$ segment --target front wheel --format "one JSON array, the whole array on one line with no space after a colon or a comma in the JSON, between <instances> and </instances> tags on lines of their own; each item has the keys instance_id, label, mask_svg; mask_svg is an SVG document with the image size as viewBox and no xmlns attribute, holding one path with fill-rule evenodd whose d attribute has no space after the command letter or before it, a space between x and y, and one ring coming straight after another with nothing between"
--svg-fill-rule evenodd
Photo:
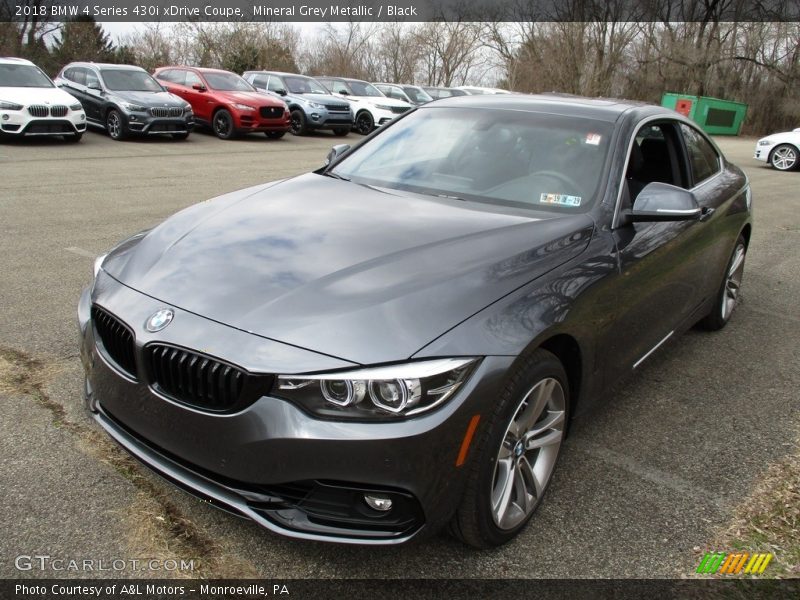
<instances>
[{"instance_id":1,"label":"front wheel","mask_svg":"<svg viewBox=\"0 0 800 600\"><path fill-rule=\"evenodd\" d=\"M305 135L308 131L306 118L304 113L301 109L296 109L291 112L290 119L290 130L292 134L298 136Z\"/></svg>"},{"instance_id":2,"label":"front wheel","mask_svg":"<svg viewBox=\"0 0 800 600\"><path fill-rule=\"evenodd\" d=\"M110 110L107 116L106 125L109 135L113 140L118 141L125 139L126 135L123 118L117 110Z\"/></svg>"},{"instance_id":3,"label":"front wheel","mask_svg":"<svg viewBox=\"0 0 800 600\"><path fill-rule=\"evenodd\" d=\"M799 165L798 156L798 149L790 144L782 144L773 149L770 155L770 164L776 169L782 171L789 171L795 169Z\"/></svg>"},{"instance_id":4,"label":"front wheel","mask_svg":"<svg viewBox=\"0 0 800 600\"><path fill-rule=\"evenodd\" d=\"M710 313L699 322L700 326L706 330L713 331L721 329L728 323L734 310L739 303L746 255L746 240L740 235L737 241L733 252L727 266L723 280L715 298L714 305Z\"/></svg>"},{"instance_id":5,"label":"front wheel","mask_svg":"<svg viewBox=\"0 0 800 600\"><path fill-rule=\"evenodd\" d=\"M530 519L541 502L555 467L566 431L569 409L569 388L565 371L557 357L544 349L537 349L524 357L508 376L506 385L481 437L471 461L464 497L451 523L451 532L465 543L480 548L489 548L506 543L518 534Z\"/></svg>"},{"instance_id":6,"label":"front wheel","mask_svg":"<svg viewBox=\"0 0 800 600\"><path fill-rule=\"evenodd\" d=\"M374 128L374 120L371 114L367 111L363 111L357 115L354 127L359 134L364 135L371 133Z\"/></svg>"},{"instance_id":7,"label":"front wheel","mask_svg":"<svg viewBox=\"0 0 800 600\"><path fill-rule=\"evenodd\" d=\"M213 115L213 130L216 136L221 139L226 140L232 139L235 135L235 132L233 118L230 112L225 109L220 109Z\"/></svg>"},{"instance_id":8,"label":"front wheel","mask_svg":"<svg viewBox=\"0 0 800 600\"><path fill-rule=\"evenodd\" d=\"M285 132L281 131L267 131L266 133L265 131L265 136L270 139L280 139L285 136Z\"/></svg>"}]
</instances>

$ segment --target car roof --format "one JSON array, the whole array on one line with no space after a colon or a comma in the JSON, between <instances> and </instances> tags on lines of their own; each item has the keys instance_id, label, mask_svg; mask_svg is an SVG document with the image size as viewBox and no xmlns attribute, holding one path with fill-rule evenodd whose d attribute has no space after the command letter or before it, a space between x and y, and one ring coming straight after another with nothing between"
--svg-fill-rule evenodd
<instances>
[{"instance_id":1,"label":"car roof","mask_svg":"<svg viewBox=\"0 0 800 600\"><path fill-rule=\"evenodd\" d=\"M0 64L14 64L27 65L31 65L35 66L34 63L26 59L14 57L0 57Z\"/></svg>"},{"instance_id":2,"label":"car roof","mask_svg":"<svg viewBox=\"0 0 800 600\"><path fill-rule=\"evenodd\" d=\"M232 74L236 75L236 73L222 69L218 69L205 67L198 67L186 65L173 65L169 66L165 66L159 67L155 71L162 71L172 69L184 69L196 71L202 73L225 73Z\"/></svg>"},{"instance_id":3,"label":"car roof","mask_svg":"<svg viewBox=\"0 0 800 600\"><path fill-rule=\"evenodd\" d=\"M314 79L314 77L297 73L283 72L279 71L265 70L248 70L243 74L267 74L279 76L286 76L303 77L307 78Z\"/></svg>"},{"instance_id":4,"label":"car roof","mask_svg":"<svg viewBox=\"0 0 800 600\"><path fill-rule=\"evenodd\" d=\"M546 94L532 95L511 93L511 94L460 96L440 99L430 105L431 109L450 107L511 110L547 113L565 116L578 116L607 121L616 121L620 115L633 109L638 109L645 113L673 115L673 111L658 106L636 101L616 99L590 98L565 94Z\"/></svg>"},{"instance_id":5,"label":"car roof","mask_svg":"<svg viewBox=\"0 0 800 600\"><path fill-rule=\"evenodd\" d=\"M80 67L87 67L101 70L108 69L122 70L141 71L146 71L143 68L135 65L131 65L107 63L84 62L76 61L68 64L63 68Z\"/></svg>"},{"instance_id":6,"label":"car roof","mask_svg":"<svg viewBox=\"0 0 800 600\"><path fill-rule=\"evenodd\" d=\"M315 78L322 79L326 79L341 80L347 82L356 82L369 84L369 81L353 78L334 76L320 75Z\"/></svg>"}]
</instances>

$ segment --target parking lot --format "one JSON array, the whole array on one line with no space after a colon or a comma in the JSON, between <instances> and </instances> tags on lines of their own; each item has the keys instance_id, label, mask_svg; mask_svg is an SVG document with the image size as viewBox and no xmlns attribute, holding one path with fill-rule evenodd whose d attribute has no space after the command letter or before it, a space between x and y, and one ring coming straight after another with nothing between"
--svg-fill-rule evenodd
<instances>
[{"instance_id":1,"label":"parking lot","mask_svg":"<svg viewBox=\"0 0 800 600\"><path fill-rule=\"evenodd\" d=\"M135 466L101 434L83 409L75 316L80 289L89 281L93 258L127 235L152 226L180 209L219 194L317 168L332 144L358 142L360 135L338 138L328 134L269 141L262 135L226 142L198 132L184 142L154 139L119 142L89 131L78 145L65 145L56 140L29 140L0 144L0 401L0 453L2 457L0 571L2 577L202 575L232 577L674 577L693 572L702 553L770 463L793 451L800 424L797 402L800 325L796 300L800 295L800 213L797 202L800 172L778 173L751 159L754 140L717 138L723 151L749 174L754 194L755 228L746 265L743 302L728 327L718 333L688 332L660 352L601 409L575 423L546 499L528 528L510 544L492 551L473 551L444 535L402 547L366 548L288 540L206 505ZM69 559L198 558L195 572L155 573L133 569L85 574L16 569L16 556L40 554Z\"/></svg>"}]
</instances>

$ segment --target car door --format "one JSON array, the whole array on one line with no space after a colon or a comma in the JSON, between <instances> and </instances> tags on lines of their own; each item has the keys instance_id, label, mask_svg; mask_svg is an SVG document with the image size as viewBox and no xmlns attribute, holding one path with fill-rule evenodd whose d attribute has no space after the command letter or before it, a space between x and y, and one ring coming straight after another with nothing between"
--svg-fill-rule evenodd
<instances>
[{"instance_id":1,"label":"car door","mask_svg":"<svg viewBox=\"0 0 800 600\"><path fill-rule=\"evenodd\" d=\"M104 123L104 107L106 103L105 96L99 76L91 68L81 67L79 69L84 72L85 87L84 85L86 103L82 102L87 118L99 123Z\"/></svg>"},{"instance_id":2,"label":"car door","mask_svg":"<svg viewBox=\"0 0 800 600\"><path fill-rule=\"evenodd\" d=\"M707 241L712 236L707 219L686 221L638 223L625 223L620 216L625 209L633 205L635 198L649 182L663 182L686 189L692 188L692 177L679 125L676 121L662 119L639 127L633 140L629 140L630 150L622 193L619 200L613 232L619 268L619 276L615 292L617 299L617 315L614 322L607 368L609 374L636 368L658 347L675 334L697 311L704 300Z\"/></svg>"},{"instance_id":3,"label":"car door","mask_svg":"<svg viewBox=\"0 0 800 600\"><path fill-rule=\"evenodd\" d=\"M88 100L85 88L85 74L83 70L76 67L71 67L64 70L59 82L59 86L79 101L84 108L84 112L87 112L87 118L89 118L86 108L88 103Z\"/></svg>"},{"instance_id":4,"label":"car door","mask_svg":"<svg viewBox=\"0 0 800 600\"><path fill-rule=\"evenodd\" d=\"M183 88L183 97L192 105L196 118L210 124L211 116L211 108L214 102L210 95L209 89L207 84L197 72L187 70L186 75L185 84ZM196 85L200 89L195 89Z\"/></svg>"}]
</instances>

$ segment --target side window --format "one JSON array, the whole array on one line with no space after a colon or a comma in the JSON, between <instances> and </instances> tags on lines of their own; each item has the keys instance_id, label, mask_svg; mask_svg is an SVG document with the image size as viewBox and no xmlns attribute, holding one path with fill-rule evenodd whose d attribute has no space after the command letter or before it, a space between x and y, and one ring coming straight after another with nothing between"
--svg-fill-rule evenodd
<instances>
[{"instance_id":1,"label":"side window","mask_svg":"<svg viewBox=\"0 0 800 600\"><path fill-rule=\"evenodd\" d=\"M85 85L90 88L95 87L100 87L100 82L99 78L95 72L89 69L83 69L85 72L85 81L86 81Z\"/></svg>"},{"instance_id":2,"label":"side window","mask_svg":"<svg viewBox=\"0 0 800 600\"><path fill-rule=\"evenodd\" d=\"M72 74L68 77L74 82L81 85L86 85L85 69L79 68L73 68L68 71Z\"/></svg>"},{"instance_id":3,"label":"side window","mask_svg":"<svg viewBox=\"0 0 800 600\"><path fill-rule=\"evenodd\" d=\"M274 76L270 76L268 82L267 90L271 91L276 92L280 90L285 90L286 88L282 80L278 77Z\"/></svg>"},{"instance_id":4,"label":"side window","mask_svg":"<svg viewBox=\"0 0 800 600\"><path fill-rule=\"evenodd\" d=\"M333 80L328 80L328 83L325 84L332 92L337 93L343 92L348 93L347 88L344 83L339 81Z\"/></svg>"},{"instance_id":5,"label":"side window","mask_svg":"<svg viewBox=\"0 0 800 600\"><path fill-rule=\"evenodd\" d=\"M681 129L688 153L689 160L692 170L695 186L718 172L720 168L720 160L718 154L708 141L698 132L693 128L684 124L680 124Z\"/></svg>"},{"instance_id":6,"label":"side window","mask_svg":"<svg viewBox=\"0 0 800 600\"><path fill-rule=\"evenodd\" d=\"M655 182L665 183L681 187L687 187L688 178L681 164L677 131L674 123L668 122L661 122L646 125L640 128L636 135L632 145L626 173L627 190L629 197L622 207L627 208L631 206L640 192L647 184Z\"/></svg>"},{"instance_id":7,"label":"side window","mask_svg":"<svg viewBox=\"0 0 800 600\"><path fill-rule=\"evenodd\" d=\"M204 85L200 77L196 73L189 71L185 71L185 82L183 85L190 87L197 84Z\"/></svg>"},{"instance_id":8,"label":"side window","mask_svg":"<svg viewBox=\"0 0 800 600\"><path fill-rule=\"evenodd\" d=\"M267 85L269 78L267 75L259 74L261 75L255 75L250 82L251 82L253 86L259 89L267 89Z\"/></svg>"}]
</instances>

